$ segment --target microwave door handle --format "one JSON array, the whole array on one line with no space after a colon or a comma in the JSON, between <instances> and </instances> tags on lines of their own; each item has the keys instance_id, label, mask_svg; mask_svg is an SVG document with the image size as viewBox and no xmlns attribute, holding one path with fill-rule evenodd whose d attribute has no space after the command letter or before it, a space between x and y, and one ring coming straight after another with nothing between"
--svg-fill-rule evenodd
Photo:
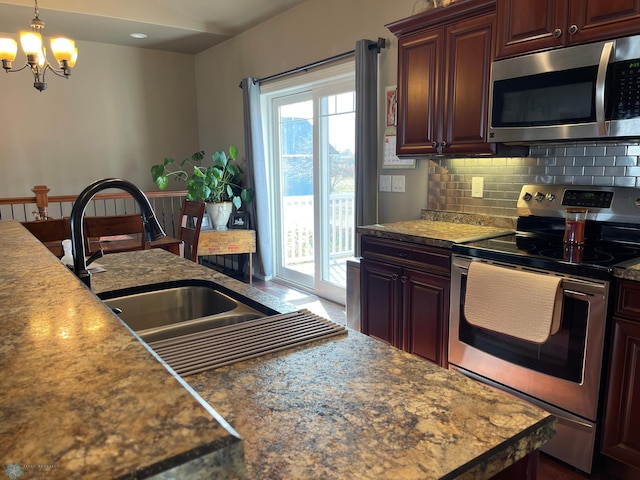
<instances>
[{"instance_id":1,"label":"microwave door handle","mask_svg":"<svg viewBox=\"0 0 640 480\"><path fill-rule=\"evenodd\" d=\"M596 121L598 126L599 134L602 136L608 136L605 113L605 89L608 65L613 51L613 42L605 42L601 54L597 73L595 95L595 105Z\"/></svg>"}]
</instances>

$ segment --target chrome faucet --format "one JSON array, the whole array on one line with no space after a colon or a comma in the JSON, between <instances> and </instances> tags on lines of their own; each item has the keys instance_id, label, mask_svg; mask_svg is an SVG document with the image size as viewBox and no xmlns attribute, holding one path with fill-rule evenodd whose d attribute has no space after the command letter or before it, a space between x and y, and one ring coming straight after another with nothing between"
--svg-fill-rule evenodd
<instances>
[{"instance_id":1,"label":"chrome faucet","mask_svg":"<svg viewBox=\"0 0 640 480\"><path fill-rule=\"evenodd\" d=\"M85 245L83 227L83 220L86 208L91 199L99 192L106 189L117 188L128 192L140 206L146 240L151 241L166 237L165 233L157 219L146 195L135 185L123 179L111 178L98 180L84 189L77 198L72 208L70 222L71 234L73 242L72 247L72 253L74 260L74 273L91 289L91 275L87 268L87 263L85 257Z\"/></svg>"}]
</instances>

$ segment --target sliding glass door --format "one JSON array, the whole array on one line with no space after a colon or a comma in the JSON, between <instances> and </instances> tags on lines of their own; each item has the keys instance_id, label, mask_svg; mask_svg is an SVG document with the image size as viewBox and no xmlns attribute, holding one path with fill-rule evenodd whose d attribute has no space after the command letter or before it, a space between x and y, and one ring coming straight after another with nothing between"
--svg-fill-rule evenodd
<instances>
[{"instance_id":1,"label":"sliding glass door","mask_svg":"<svg viewBox=\"0 0 640 480\"><path fill-rule=\"evenodd\" d=\"M340 78L327 79L299 88L290 88L270 95L267 103L270 120L268 129L272 155L273 190L275 253L275 275L277 279L302 287L324 297L344 304L346 279L346 261L354 253L354 184L355 112L355 95L352 75Z\"/></svg>"}]
</instances>

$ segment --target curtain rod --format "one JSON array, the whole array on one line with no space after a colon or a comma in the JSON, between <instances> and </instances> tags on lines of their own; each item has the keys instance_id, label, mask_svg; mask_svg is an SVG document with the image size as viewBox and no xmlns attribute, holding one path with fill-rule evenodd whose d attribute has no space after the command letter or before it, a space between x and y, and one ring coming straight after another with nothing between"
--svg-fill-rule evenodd
<instances>
[{"instance_id":1,"label":"curtain rod","mask_svg":"<svg viewBox=\"0 0 640 480\"><path fill-rule=\"evenodd\" d=\"M355 54L355 50L352 50L299 67L283 72L258 79L254 79L254 84L268 81L305 71L311 68L313 68L351 56ZM369 50L377 49L379 54L381 49L386 47L386 39L379 36L377 42L373 42L368 45ZM242 82L238 87L242 88Z\"/></svg>"}]
</instances>

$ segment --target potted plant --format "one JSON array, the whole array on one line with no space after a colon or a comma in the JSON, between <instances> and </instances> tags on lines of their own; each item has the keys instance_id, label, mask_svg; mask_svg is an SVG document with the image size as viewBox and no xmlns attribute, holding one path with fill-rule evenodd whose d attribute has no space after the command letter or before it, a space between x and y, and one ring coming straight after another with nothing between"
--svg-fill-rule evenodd
<instances>
[{"instance_id":1,"label":"potted plant","mask_svg":"<svg viewBox=\"0 0 640 480\"><path fill-rule=\"evenodd\" d=\"M228 156L224 151L214 152L211 157L213 165L207 166L201 164L206 155L204 151L195 152L192 156L183 160L180 164L178 169L170 170L169 166L176 162L170 158L165 158L163 163L151 167L152 179L161 190L167 189L170 175L179 180L185 182L187 189L187 199L193 201L200 199L207 202L207 211L211 217L214 228L221 230L225 229L233 207L240 209L243 203L249 203L253 200L254 194L253 190L242 187L242 181L240 176L243 172L240 166L236 164L238 149L230 145ZM191 167L191 171L186 170L187 165Z\"/></svg>"}]
</instances>

